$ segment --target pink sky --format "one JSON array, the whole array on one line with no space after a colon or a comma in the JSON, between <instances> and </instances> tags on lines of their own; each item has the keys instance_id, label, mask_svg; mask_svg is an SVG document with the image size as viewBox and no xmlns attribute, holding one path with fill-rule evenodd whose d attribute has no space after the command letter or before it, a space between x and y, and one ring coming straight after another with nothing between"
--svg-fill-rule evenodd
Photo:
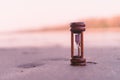
<instances>
[{"instance_id":1,"label":"pink sky","mask_svg":"<svg viewBox=\"0 0 120 80\"><path fill-rule=\"evenodd\" d=\"M69 23L77 20L80 19L92 17L108 17L118 15L120 14L120 0L0 0L0 31L9 31L19 29L37 28L38 27L42 28L46 26L49 26L63 23Z\"/></svg>"}]
</instances>

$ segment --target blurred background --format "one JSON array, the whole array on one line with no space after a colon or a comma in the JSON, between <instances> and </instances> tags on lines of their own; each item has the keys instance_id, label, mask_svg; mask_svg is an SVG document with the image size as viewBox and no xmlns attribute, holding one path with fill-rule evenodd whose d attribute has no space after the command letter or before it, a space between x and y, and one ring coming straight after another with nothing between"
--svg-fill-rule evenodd
<instances>
[{"instance_id":1,"label":"blurred background","mask_svg":"<svg viewBox=\"0 0 120 80\"><path fill-rule=\"evenodd\" d=\"M70 26L69 26L71 22L85 22L86 26L85 37L85 46L87 47L91 46L93 47L118 46L120 45L120 35L119 37L120 31L120 8L119 10L120 4L119 6L120 1L118 0L0 0L0 47L33 47L54 46L61 46L70 47Z\"/></svg>"}]
</instances>

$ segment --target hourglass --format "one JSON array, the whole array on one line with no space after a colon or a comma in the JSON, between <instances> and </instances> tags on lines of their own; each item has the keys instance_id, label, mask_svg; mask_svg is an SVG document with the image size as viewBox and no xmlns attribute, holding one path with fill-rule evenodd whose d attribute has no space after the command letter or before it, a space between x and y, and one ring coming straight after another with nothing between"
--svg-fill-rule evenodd
<instances>
[{"instance_id":1,"label":"hourglass","mask_svg":"<svg viewBox=\"0 0 120 80\"><path fill-rule=\"evenodd\" d=\"M83 31L85 31L85 26L84 22L73 22L72 24L71 22L70 28L71 26L70 32L71 30L71 65L76 65L85 66L86 64L86 59L84 57L84 51L83 38ZM76 46L77 49L75 49Z\"/></svg>"}]
</instances>

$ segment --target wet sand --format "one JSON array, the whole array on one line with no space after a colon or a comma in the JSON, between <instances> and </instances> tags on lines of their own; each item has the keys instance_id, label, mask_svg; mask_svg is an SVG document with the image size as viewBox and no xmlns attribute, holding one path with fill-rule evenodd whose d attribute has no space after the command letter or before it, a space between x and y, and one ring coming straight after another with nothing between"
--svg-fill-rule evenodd
<instances>
[{"instance_id":1,"label":"wet sand","mask_svg":"<svg viewBox=\"0 0 120 80\"><path fill-rule=\"evenodd\" d=\"M85 34L85 57L87 60L87 66L71 66L70 63L70 46L58 45L58 44L51 46L47 47L49 46L24 47L25 46L19 47L21 46L17 47L10 45L12 46L11 48L9 44L9 47L2 47L1 45L0 52L0 80L119 80L120 78L119 74L120 72L120 45L119 47L120 42L120 38L115 36L120 34L112 34L108 33L104 34L89 34L88 32L86 36ZM63 42L58 42L62 40L58 40L57 44L58 43L62 43ZM59 35L59 38L64 37ZM66 42L69 39L65 39ZM53 43L50 40L51 44ZM36 39L37 39L36 37L33 41ZM17 40L17 38L14 39ZM13 39L12 37L11 40Z\"/></svg>"}]
</instances>

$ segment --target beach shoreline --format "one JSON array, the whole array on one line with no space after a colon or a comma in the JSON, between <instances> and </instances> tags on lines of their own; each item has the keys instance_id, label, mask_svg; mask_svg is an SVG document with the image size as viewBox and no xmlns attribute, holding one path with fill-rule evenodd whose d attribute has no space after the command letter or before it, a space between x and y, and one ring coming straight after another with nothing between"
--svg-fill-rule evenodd
<instances>
[{"instance_id":1,"label":"beach shoreline","mask_svg":"<svg viewBox=\"0 0 120 80\"><path fill-rule=\"evenodd\" d=\"M76 67L70 65L70 37L70 32L56 32L34 33L14 34L9 34L1 36L0 41L0 80L63 80L67 79L72 80L109 80L118 80L120 79L119 75L120 69L119 70L120 64L120 48L119 50L120 44L119 46L120 42L119 32L113 32L109 31L103 32L96 32L94 33L87 31L84 34L84 43L85 57L87 60L87 66L82 67L80 66Z\"/></svg>"}]
</instances>

